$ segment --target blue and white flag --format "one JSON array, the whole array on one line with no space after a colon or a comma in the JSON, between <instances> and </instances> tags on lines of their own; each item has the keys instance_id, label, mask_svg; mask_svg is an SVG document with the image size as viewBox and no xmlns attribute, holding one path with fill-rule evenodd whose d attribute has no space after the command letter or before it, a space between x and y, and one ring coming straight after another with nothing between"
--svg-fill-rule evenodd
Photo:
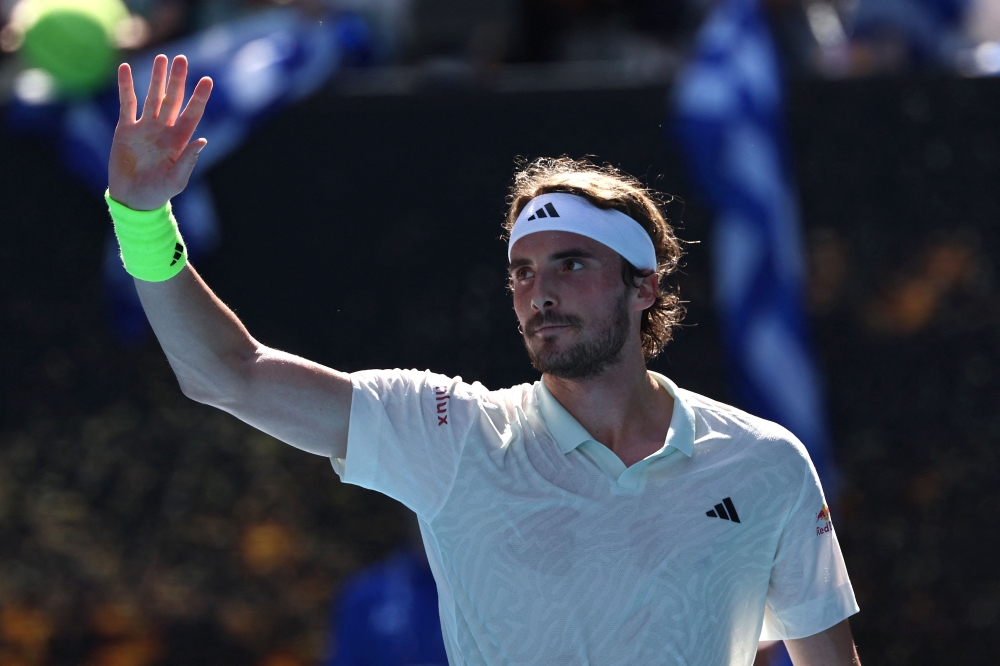
<instances>
[{"instance_id":1,"label":"blue and white flag","mask_svg":"<svg viewBox=\"0 0 1000 666\"><path fill-rule=\"evenodd\" d=\"M705 193L714 211L713 259L716 302L737 397L750 412L786 426L806 445L822 479L831 487L835 482L828 464L827 439L821 384L811 351L804 308L804 261L798 209L785 136L782 75L773 39L756 0L723 0L713 11L701 29L692 57L678 77L674 90L674 135L686 157L689 173Z\"/></svg>"},{"instance_id":2,"label":"blue and white flag","mask_svg":"<svg viewBox=\"0 0 1000 666\"><path fill-rule=\"evenodd\" d=\"M830 495L835 483L828 459L828 440L820 381L809 343L804 304L804 260L798 210L785 137L781 73L776 48L756 0L722 0L703 25L689 63L679 75L674 90L674 134L686 158L689 171L714 208L713 262L716 304L736 395L747 411L784 425L804 443ZM771 666L791 666L786 650L779 646L770 656Z\"/></svg>"}]
</instances>

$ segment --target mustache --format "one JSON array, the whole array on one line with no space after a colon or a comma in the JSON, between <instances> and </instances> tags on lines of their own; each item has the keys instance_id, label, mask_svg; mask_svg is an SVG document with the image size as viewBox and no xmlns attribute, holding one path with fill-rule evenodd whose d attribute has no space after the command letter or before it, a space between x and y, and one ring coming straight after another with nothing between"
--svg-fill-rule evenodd
<instances>
[{"instance_id":1,"label":"mustache","mask_svg":"<svg viewBox=\"0 0 1000 666\"><path fill-rule=\"evenodd\" d=\"M561 325L569 326L578 330L582 327L582 319L575 315L551 313L539 312L530 318L526 323L524 327L524 334L529 337L534 335L539 329L546 326Z\"/></svg>"}]
</instances>

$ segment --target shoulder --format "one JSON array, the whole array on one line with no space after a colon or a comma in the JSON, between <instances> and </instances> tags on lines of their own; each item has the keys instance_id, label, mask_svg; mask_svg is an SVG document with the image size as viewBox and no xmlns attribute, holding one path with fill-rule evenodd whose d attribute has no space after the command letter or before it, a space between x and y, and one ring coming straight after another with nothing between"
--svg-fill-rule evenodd
<instances>
[{"instance_id":1,"label":"shoulder","mask_svg":"<svg viewBox=\"0 0 1000 666\"><path fill-rule=\"evenodd\" d=\"M522 411L535 401L534 390L534 384L525 383L506 388L491 391L484 388L483 400L489 406L502 411L510 422L516 419L516 411L519 407Z\"/></svg>"},{"instance_id":2,"label":"shoulder","mask_svg":"<svg viewBox=\"0 0 1000 666\"><path fill-rule=\"evenodd\" d=\"M355 372L350 375L355 395L361 394L386 405L393 404L445 401L458 403L475 404L485 406L497 401L489 390L478 382L468 383L459 376L450 376L433 372L429 370L397 369L369 370Z\"/></svg>"},{"instance_id":3,"label":"shoulder","mask_svg":"<svg viewBox=\"0 0 1000 666\"><path fill-rule=\"evenodd\" d=\"M774 456L793 463L797 462L809 464L809 456L804 446L796 436L780 424L764 419L732 406L684 389L679 389L679 397L693 409L695 416L695 445L712 440L730 441L739 451L752 452L756 457Z\"/></svg>"},{"instance_id":4,"label":"shoulder","mask_svg":"<svg viewBox=\"0 0 1000 666\"><path fill-rule=\"evenodd\" d=\"M496 413L507 421L515 420L517 408L525 409L534 399L534 385L524 384L497 390L490 390L479 382L466 382L459 376L450 376L423 370L397 368L393 369L359 371L351 374L351 381L356 394L360 391L367 394L383 403L414 401L429 401L455 400L460 402L475 403L477 407Z\"/></svg>"},{"instance_id":5,"label":"shoulder","mask_svg":"<svg viewBox=\"0 0 1000 666\"><path fill-rule=\"evenodd\" d=\"M430 389L441 389L453 394L457 393L475 395L483 386L477 382L473 384L465 383L460 376L453 377L424 370L394 368L388 369L365 370L351 373L350 378L355 389L367 389L393 396L406 397Z\"/></svg>"}]
</instances>

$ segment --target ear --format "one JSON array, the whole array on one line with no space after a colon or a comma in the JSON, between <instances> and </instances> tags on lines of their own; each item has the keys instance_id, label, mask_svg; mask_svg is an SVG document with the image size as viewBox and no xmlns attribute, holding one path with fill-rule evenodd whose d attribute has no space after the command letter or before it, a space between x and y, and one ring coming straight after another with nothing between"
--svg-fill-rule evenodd
<instances>
[{"instance_id":1,"label":"ear","mask_svg":"<svg viewBox=\"0 0 1000 666\"><path fill-rule=\"evenodd\" d=\"M659 287L658 276L655 272L641 279L638 287L634 303L636 310L645 310L653 305L659 293Z\"/></svg>"}]
</instances>

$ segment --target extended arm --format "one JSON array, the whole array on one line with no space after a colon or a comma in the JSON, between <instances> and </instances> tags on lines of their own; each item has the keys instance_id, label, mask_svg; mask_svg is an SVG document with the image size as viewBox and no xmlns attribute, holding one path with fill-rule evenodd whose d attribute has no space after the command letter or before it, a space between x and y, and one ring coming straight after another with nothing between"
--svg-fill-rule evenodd
<instances>
[{"instance_id":1,"label":"extended arm","mask_svg":"<svg viewBox=\"0 0 1000 666\"><path fill-rule=\"evenodd\" d=\"M135 281L144 310L184 392L190 398L222 409L293 446L322 455L345 456L352 387L348 376L306 360L265 346L253 339L232 311L217 298L189 264L178 275L161 282ZM211 93L212 80L205 78L198 83L186 108L181 112L188 63L182 55L175 58L167 81L167 57L159 55L154 61L152 78L141 118L135 119L137 104L128 64L119 68L121 114L115 135L109 167L109 193L111 198L135 210L156 210L185 188L205 139L190 141Z\"/></svg>"},{"instance_id":2,"label":"extended arm","mask_svg":"<svg viewBox=\"0 0 1000 666\"><path fill-rule=\"evenodd\" d=\"M861 666L853 640L848 620L845 620L820 633L804 638L784 641L787 650L794 666Z\"/></svg>"}]
</instances>

